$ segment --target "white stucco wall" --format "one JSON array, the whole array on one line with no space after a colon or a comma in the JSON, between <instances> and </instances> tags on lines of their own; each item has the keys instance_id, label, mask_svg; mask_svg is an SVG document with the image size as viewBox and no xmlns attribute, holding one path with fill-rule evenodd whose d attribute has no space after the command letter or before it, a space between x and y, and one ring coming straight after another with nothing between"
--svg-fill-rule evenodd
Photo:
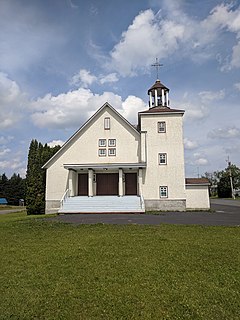
<instances>
[{"instance_id":1,"label":"white stucco wall","mask_svg":"<svg viewBox=\"0 0 240 320\"><path fill-rule=\"evenodd\" d=\"M139 162L140 156L140 135L113 111L109 107L105 107L88 125L75 136L57 156L52 163L50 162L47 172L46 195L46 200L60 200L65 191L68 186L68 170L64 169L63 164L90 164L127 163L135 163ZM98 155L99 145L99 139L112 139L116 139L116 156L111 156L101 157ZM104 130L104 117L110 117L110 130ZM73 183L77 184L77 176L75 173Z\"/></svg>"},{"instance_id":2,"label":"white stucco wall","mask_svg":"<svg viewBox=\"0 0 240 320\"><path fill-rule=\"evenodd\" d=\"M187 194L186 203L186 208L189 209L209 209L210 207L209 193L208 186L194 185L187 185L186 188L186 196Z\"/></svg>"},{"instance_id":3,"label":"white stucco wall","mask_svg":"<svg viewBox=\"0 0 240 320\"><path fill-rule=\"evenodd\" d=\"M158 114L154 115L148 114L146 115L141 115L141 131L147 131L146 135L147 147L147 171L144 170L143 179L143 183L142 190L143 188L144 199L160 199L159 192L159 186L168 186L168 199L186 199L185 186L184 155L182 121L182 114ZM166 133L159 133L157 127L159 121L166 121ZM159 165L159 153L167 153L167 165Z\"/></svg>"}]
</instances>

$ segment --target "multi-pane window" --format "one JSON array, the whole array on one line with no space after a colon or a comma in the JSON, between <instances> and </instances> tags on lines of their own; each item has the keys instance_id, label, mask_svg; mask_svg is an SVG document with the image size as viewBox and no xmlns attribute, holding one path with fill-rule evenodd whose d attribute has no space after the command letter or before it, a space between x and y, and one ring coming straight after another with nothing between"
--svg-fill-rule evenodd
<instances>
[{"instance_id":1,"label":"multi-pane window","mask_svg":"<svg viewBox=\"0 0 240 320\"><path fill-rule=\"evenodd\" d=\"M158 122L158 132L161 133L165 133L166 131L166 122L164 121L162 122Z\"/></svg>"},{"instance_id":2,"label":"multi-pane window","mask_svg":"<svg viewBox=\"0 0 240 320\"><path fill-rule=\"evenodd\" d=\"M108 146L111 147L115 147L116 145L116 139L108 139Z\"/></svg>"},{"instance_id":3,"label":"multi-pane window","mask_svg":"<svg viewBox=\"0 0 240 320\"><path fill-rule=\"evenodd\" d=\"M111 156L116 156L116 149L114 148L109 148L108 151L108 155Z\"/></svg>"},{"instance_id":4,"label":"multi-pane window","mask_svg":"<svg viewBox=\"0 0 240 320\"><path fill-rule=\"evenodd\" d=\"M99 156L106 156L106 149L99 149Z\"/></svg>"},{"instance_id":5,"label":"multi-pane window","mask_svg":"<svg viewBox=\"0 0 240 320\"><path fill-rule=\"evenodd\" d=\"M106 147L106 139L99 139L99 147Z\"/></svg>"},{"instance_id":6,"label":"multi-pane window","mask_svg":"<svg viewBox=\"0 0 240 320\"><path fill-rule=\"evenodd\" d=\"M166 186L160 186L160 198L167 198L168 196L168 187Z\"/></svg>"},{"instance_id":7,"label":"multi-pane window","mask_svg":"<svg viewBox=\"0 0 240 320\"><path fill-rule=\"evenodd\" d=\"M162 165L166 165L167 163L167 154L165 153L159 153L159 164Z\"/></svg>"},{"instance_id":8,"label":"multi-pane window","mask_svg":"<svg viewBox=\"0 0 240 320\"><path fill-rule=\"evenodd\" d=\"M107 117L105 118L104 119L104 129L106 130L110 130L110 119L111 118Z\"/></svg>"}]
</instances>

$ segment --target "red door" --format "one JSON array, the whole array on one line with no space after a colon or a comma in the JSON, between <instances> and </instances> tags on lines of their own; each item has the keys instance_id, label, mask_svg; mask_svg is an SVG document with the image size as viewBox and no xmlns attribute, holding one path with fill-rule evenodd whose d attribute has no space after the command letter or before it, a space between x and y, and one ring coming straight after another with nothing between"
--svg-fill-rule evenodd
<instances>
[{"instance_id":1,"label":"red door","mask_svg":"<svg viewBox=\"0 0 240 320\"><path fill-rule=\"evenodd\" d=\"M137 195L137 173L125 173L125 195Z\"/></svg>"},{"instance_id":2,"label":"red door","mask_svg":"<svg viewBox=\"0 0 240 320\"><path fill-rule=\"evenodd\" d=\"M78 195L81 196L88 196L88 174L78 174Z\"/></svg>"},{"instance_id":3,"label":"red door","mask_svg":"<svg viewBox=\"0 0 240 320\"><path fill-rule=\"evenodd\" d=\"M119 177L118 173L111 173L109 174L97 174L96 178L97 186L97 195L118 195L118 179Z\"/></svg>"}]
</instances>

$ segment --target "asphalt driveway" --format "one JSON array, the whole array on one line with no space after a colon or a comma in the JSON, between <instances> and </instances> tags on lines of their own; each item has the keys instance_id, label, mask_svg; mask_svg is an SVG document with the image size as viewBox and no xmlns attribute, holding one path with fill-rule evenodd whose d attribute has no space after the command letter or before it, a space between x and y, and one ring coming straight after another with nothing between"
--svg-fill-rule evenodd
<instances>
[{"instance_id":1,"label":"asphalt driveway","mask_svg":"<svg viewBox=\"0 0 240 320\"><path fill-rule=\"evenodd\" d=\"M164 212L157 215L151 214L70 214L60 215L52 219L64 222L78 224L95 224L99 223L108 224L123 224L154 225L158 225L162 223L173 224L196 225L223 226L240 226L240 201L236 201L220 199L214 199L211 203L212 212Z\"/></svg>"}]
</instances>

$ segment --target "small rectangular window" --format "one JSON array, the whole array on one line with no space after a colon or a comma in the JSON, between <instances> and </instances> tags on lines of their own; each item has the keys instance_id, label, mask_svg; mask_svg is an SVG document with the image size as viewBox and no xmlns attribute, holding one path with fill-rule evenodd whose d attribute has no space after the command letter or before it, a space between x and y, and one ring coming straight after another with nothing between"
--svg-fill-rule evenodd
<instances>
[{"instance_id":1,"label":"small rectangular window","mask_svg":"<svg viewBox=\"0 0 240 320\"><path fill-rule=\"evenodd\" d=\"M167 154L165 153L159 153L159 165L166 165L167 163Z\"/></svg>"},{"instance_id":2,"label":"small rectangular window","mask_svg":"<svg viewBox=\"0 0 240 320\"><path fill-rule=\"evenodd\" d=\"M106 130L110 130L110 119L111 118L107 117L105 118L104 119L104 129Z\"/></svg>"},{"instance_id":3,"label":"small rectangular window","mask_svg":"<svg viewBox=\"0 0 240 320\"><path fill-rule=\"evenodd\" d=\"M114 148L109 148L108 151L108 155L111 156L116 156L116 149Z\"/></svg>"},{"instance_id":4,"label":"small rectangular window","mask_svg":"<svg viewBox=\"0 0 240 320\"><path fill-rule=\"evenodd\" d=\"M165 133L166 131L166 122L164 121L162 122L158 122L158 132L161 133Z\"/></svg>"},{"instance_id":5,"label":"small rectangular window","mask_svg":"<svg viewBox=\"0 0 240 320\"><path fill-rule=\"evenodd\" d=\"M108 146L111 147L115 147L116 145L116 139L108 139Z\"/></svg>"},{"instance_id":6,"label":"small rectangular window","mask_svg":"<svg viewBox=\"0 0 240 320\"><path fill-rule=\"evenodd\" d=\"M99 139L99 147L106 147L106 139Z\"/></svg>"},{"instance_id":7,"label":"small rectangular window","mask_svg":"<svg viewBox=\"0 0 240 320\"><path fill-rule=\"evenodd\" d=\"M167 198L168 196L168 187L166 186L160 186L160 198Z\"/></svg>"},{"instance_id":8,"label":"small rectangular window","mask_svg":"<svg viewBox=\"0 0 240 320\"><path fill-rule=\"evenodd\" d=\"M106 156L106 149L99 149L99 156Z\"/></svg>"}]
</instances>

